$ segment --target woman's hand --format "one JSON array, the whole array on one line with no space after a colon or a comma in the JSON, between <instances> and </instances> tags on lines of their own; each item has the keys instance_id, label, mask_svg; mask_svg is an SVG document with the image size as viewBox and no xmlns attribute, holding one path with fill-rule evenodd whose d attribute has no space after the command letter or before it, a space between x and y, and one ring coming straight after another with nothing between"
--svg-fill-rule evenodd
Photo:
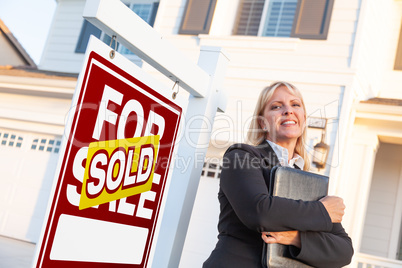
<instances>
[{"instance_id":1,"label":"woman's hand","mask_svg":"<svg viewBox=\"0 0 402 268\"><path fill-rule=\"evenodd\" d=\"M341 223L344 214L345 206L342 198L335 196L327 196L323 198L318 201L322 202L328 213L333 223Z\"/></svg>"},{"instance_id":2,"label":"woman's hand","mask_svg":"<svg viewBox=\"0 0 402 268\"><path fill-rule=\"evenodd\" d=\"M300 235L299 231L285 231L281 232L262 232L262 238L266 244L272 244L276 243L284 245L292 245L301 248L301 244Z\"/></svg>"}]
</instances>

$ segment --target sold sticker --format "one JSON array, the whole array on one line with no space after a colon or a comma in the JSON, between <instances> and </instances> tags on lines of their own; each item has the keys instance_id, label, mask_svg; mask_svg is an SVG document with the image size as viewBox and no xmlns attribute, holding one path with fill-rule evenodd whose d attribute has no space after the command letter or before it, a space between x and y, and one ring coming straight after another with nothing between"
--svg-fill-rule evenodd
<instances>
[{"instance_id":1,"label":"sold sticker","mask_svg":"<svg viewBox=\"0 0 402 268\"><path fill-rule=\"evenodd\" d=\"M151 190L155 166L159 144L160 135L152 135L150 136L93 142L89 144L86 165L79 206L80 210L141 193Z\"/></svg>"}]
</instances>

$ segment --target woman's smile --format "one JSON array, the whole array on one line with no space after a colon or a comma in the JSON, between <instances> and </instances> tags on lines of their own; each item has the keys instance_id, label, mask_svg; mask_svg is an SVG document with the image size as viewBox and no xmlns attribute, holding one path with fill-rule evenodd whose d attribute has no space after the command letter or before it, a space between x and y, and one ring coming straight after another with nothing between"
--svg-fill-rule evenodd
<instances>
[{"instance_id":1,"label":"woman's smile","mask_svg":"<svg viewBox=\"0 0 402 268\"><path fill-rule=\"evenodd\" d=\"M295 143L298 138L302 135L305 122L305 113L302 105L302 101L296 96L285 86L279 86L276 90L266 105L264 110L262 123L264 128L267 130L267 139L277 143Z\"/></svg>"}]
</instances>

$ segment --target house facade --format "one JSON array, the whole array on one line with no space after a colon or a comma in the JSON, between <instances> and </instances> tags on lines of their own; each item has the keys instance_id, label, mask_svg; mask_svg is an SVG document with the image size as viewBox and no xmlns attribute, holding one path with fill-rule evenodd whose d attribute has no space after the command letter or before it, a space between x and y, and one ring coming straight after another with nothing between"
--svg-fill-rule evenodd
<instances>
[{"instance_id":1,"label":"house facade","mask_svg":"<svg viewBox=\"0 0 402 268\"><path fill-rule=\"evenodd\" d=\"M353 240L355 251L352 267L400 267L402 263L402 43L401 35L402 0L204 0L123 0L125 4L192 60L197 61L201 45L222 47L230 57L224 85L228 99L227 111L217 115L207 153L194 206L179 267L200 267L215 245L217 232L216 227L219 210L217 195L219 184L220 163L224 151L233 143L246 141L246 132L260 91L272 82L279 80L291 82L300 89L304 97L309 119L308 137L306 144L312 159L315 145L321 141L329 145L329 152L325 167L313 167L313 171L330 176L330 194L343 197L347 207L343 225ZM0 188L4 202L0 202L0 234L32 242L37 242L58 156L57 147L63 135L65 116L68 112L76 80L75 76L80 70L89 35L93 34L112 46L111 38L82 18L85 0L57 0L57 6L43 55L36 73L18 73L14 68L0 72L0 131L1 165ZM164 77L118 43L116 50L171 87L173 83ZM324 130L313 123L319 119L325 119Z\"/></svg>"}]
</instances>

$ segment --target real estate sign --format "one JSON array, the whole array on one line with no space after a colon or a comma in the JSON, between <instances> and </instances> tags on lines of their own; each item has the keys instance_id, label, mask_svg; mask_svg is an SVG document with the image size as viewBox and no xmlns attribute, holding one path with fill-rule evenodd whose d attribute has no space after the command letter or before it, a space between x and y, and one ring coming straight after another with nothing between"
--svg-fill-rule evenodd
<instances>
[{"instance_id":1,"label":"real estate sign","mask_svg":"<svg viewBox=\"0 0 402 268\"><path fill-rule=\"evenodd\" d=\"M164 193L168 185L169 173L179 129L182 108L158 88L154 88L153 83L146 80L142 70L117 53L113 60L109 56L110 48L95 38L91 37L83 69L79 77L66 130L51 199L49 202L47 218L44 224L41 240L38 245L34 263L37 267L112 267L147 267L156 236L161 213L163 206Z\"/></svg>"}]
</instances>

